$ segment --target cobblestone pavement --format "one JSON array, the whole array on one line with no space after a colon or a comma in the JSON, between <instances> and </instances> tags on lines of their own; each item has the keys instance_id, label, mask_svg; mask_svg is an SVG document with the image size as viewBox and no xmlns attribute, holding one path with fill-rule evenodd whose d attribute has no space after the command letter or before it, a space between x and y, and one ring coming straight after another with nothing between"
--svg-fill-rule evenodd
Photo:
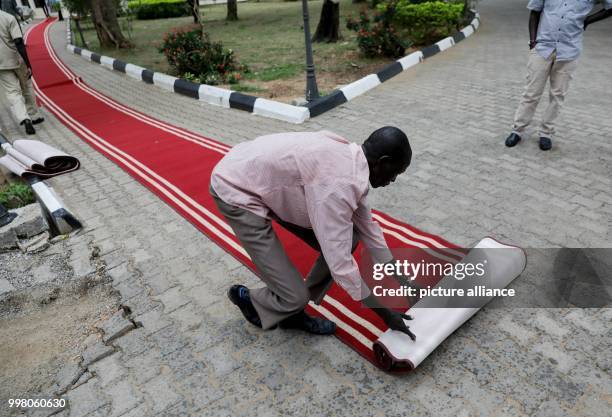
<instances>
[{"instance_id":1,"label":"cobblestone pavement","mask_svg":"<svg viewBox=\"0 0 612 417\"><path fill-rule=\"evenodd\" d=\"M378 370L333 338L311 337L287 331L260 332L248 326L223 294L233 282L257 283L252 274L134 180L90 148L48 114L39 136L82 159L82 170L53 181L54 186L86 224L85 234L94 235L129 317L138 326L129 330L89 357L88 374L91 379L66 393L72 407L58 415L99 416L350 415L385 416L605 416L612 404L610 309L485 309L442 344L413 374L392 377ZM234 145L263 133L328 128L359 142L380 125L395 124L409 132L415 153L411 169L388 190L372 192L372 206L464 246L487 234L528 247L610 247L612 124L609 113L612 102L608 73L612 60L612 52L607 45L612 29L607 23L588 28L584 55L559 122L560 130L553 152L541 154L534 139L508 150L503 145L524 80L527 57L527 13L524 0L484 0L479 4L483 23L477 35L341 107L298 127L241 112L203 105L90 64L64 50L64 26L56 25L50 33L61 58L92 87L147 114ZM3 103L2 124L11 127Z\"/></svg>"}]
</instances>

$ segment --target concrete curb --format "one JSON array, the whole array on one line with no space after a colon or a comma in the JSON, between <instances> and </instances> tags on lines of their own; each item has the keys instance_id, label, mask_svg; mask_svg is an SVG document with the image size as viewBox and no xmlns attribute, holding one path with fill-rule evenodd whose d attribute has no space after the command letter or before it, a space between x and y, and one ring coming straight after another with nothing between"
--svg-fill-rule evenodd
<instances>
[{"instance_id":1,"label":"concrete curb","mask_svg":"<svg viewBox=\"0 0 612 417\"><path fill-rule=\"evenodd\" d=\"M311 117L315 117L364 93L402 72L443 51L452 47L459 42L470 36L476 31L480 24L480 16L475 12L475 16L470 25L464 28L453 36L445 38L433 45L426 47L392 63L375 74L368 75L359 80L345 86L329 95L309 103L307 106L309 108Z\"/></svg>"},{"instance_id":2,"label":"concrete curb","mask_svg":"<svg viewBox=\"0 0 612 417\"><path fill-rule=\"evenodd\" d=\"M246 111L258 115L297 124L324 113L363 94L404 71L418 64L424 60L454 46L474 33L480 25L480 15L475 12L475 17L470 24L452 37L448 37L438 42L391 63L375 74L370 74L327 95L309 103L305 107L286 104L208 85L195 83L165 74L156 72L106 56L100 55L73 45L69 16L66 20L67 34L67 50L92 62L100 64L108 69L121 72L137 80L156 85L165 90L190 97L213 105Z\"/></svg>"}]
</instances>

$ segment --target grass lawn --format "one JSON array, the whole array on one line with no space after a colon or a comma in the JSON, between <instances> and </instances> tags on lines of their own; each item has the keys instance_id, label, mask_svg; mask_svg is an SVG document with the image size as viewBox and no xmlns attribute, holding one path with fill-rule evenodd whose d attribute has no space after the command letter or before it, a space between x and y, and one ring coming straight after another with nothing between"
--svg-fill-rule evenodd
<instances>
[{"instance_id":1,"label":"grass lawn","mask_svg":"<svg viewBox=\"0 0 612 417\"><path fill-rule=\"evenodd\" d=\"M21 207L36 201L33 191L30 186L20 180L18 182L14 182L2 185L0 185L0 203L6 208L11 209Z\"/></svg>"},{"instance_id":2,"label":"grass lawn","mask_svg":"<svg viewBox=\"0 0 612 417\"><path fill-rule=\"evenodd\" d=\"M239 20L235 22L225 22L226 4L207 6L201 8L205 29L213 40L222 41L225 47L233 49L239 61L248 65L252 72L240 84L226 87L259 96L289 102L294 98L303 96L305 85L305 53L301 1L270 1L238 3ZM321 92L328 93L338 85L348 83L375 71L391 61L387 58L369 59L361 57L358 50L355 33L346 29L346 17L357 17L364 4L353 4L351 0L340 0L341 26L342 40L336 43L313 43L317 79ZM95 32L91 26L84 23L84 34L90 50L104 54L160 72L172 73L163 55L156 50L164 33L174 28L192 24L192 17L152 20L132 20L131 38L136 47L130 50L100 49ZM309 4L311 19L311 32L315 32L323 0L311 0ZM121 24L127 37L127 23L123 18ZM75 31L75 41L80 47L80 39Z\"/></svg>"}]
</instances>

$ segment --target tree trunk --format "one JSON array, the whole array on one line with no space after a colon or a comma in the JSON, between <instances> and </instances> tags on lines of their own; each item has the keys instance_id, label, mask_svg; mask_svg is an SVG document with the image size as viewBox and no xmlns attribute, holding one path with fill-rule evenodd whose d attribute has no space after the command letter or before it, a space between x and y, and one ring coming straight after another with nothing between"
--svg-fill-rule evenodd
<instances>
[{"instance_id":1,"label":"tree trunk","mask_svg":"<svg viewBox=\"0 0 612 417\"><path fill-rule=\"evenodd\" d=\"M227 0L227 16L226 20L230 21L234 21L238 20L237 4L237 0Z\"/></svg>"},{"instance_id":2,"label":"tree trunk","mask_svg":"<svg viewBox=\"0 0 612 417\"><path fill-rule=\"evenodd\" d=\"M325 0L323 4L320 19L315 33L313 37L313 42L336 42L340 39L339 24L340 20L339 17L339 0Z\"/></svg>"},{"instance_id":3,"label":"tree trunk","mask_svg":"<svg viewBox=\"0 0 612 417\"><path fill-rule=\"evenodd\" d=\"M101 47L129 48L133 46L123 35L117 19L117 15L114 0L92 0L91 3L92 19Z\"/></svg>"},{"instance_id":4,"label":"tree trunk","mask_svg":"<svg viewBox=\"0 0 612 417\"><path fill-rule=\"evenodd\" d=\"M82 29L80 25L81 16L79 15L75 17L74 18L75 25L80 36L82 48L88 48L88 46L85 40ZM75 44L76 46L76 41Z\"/></svg>"},{"instance_id":5,"label":"tree trunk","mask_svg":"<svg viewBox=\"0 0 612 417\"><path fill-rule=\"evenodd\" d=\"M194 24L198 24L198 25L202 26L201 21L201 19L199 9L199 0L187 0L187 2L194 20Z\"/></svg>"}]
</instances>

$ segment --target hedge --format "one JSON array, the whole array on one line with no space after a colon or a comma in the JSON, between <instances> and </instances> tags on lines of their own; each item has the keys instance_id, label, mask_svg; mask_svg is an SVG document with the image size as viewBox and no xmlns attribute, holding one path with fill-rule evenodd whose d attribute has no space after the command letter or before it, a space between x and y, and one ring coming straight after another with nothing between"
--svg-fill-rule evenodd
<instances>
[{"instance_id":1,"label":"hedge","mask_svg":"<svg viewBox=\"0 0 612 417\"><path fill-rule=\"evenodd\" d=\"M464 11L464 2L460 0L452 0L451 2L433 1L427 1L415 3L415 0L392 0L378 5L378 10L383 11L390 11L393 15L392 19L400 28L404 29L408 36L418 45L428 45L450 35L456 30L462 18Z\"/></svg>"},{"instance_id":2,"label":"hedge","mask_svg":"<svg viewBox=\"0 0 612 417\"><path fill-rule=\"evenodd\" d=\"M191 14L187 2L184 0L136 0L128 2L128 6L135 14L137 19L141 20L166 18L187 16Z\"/></svg>"}]
</instances>

